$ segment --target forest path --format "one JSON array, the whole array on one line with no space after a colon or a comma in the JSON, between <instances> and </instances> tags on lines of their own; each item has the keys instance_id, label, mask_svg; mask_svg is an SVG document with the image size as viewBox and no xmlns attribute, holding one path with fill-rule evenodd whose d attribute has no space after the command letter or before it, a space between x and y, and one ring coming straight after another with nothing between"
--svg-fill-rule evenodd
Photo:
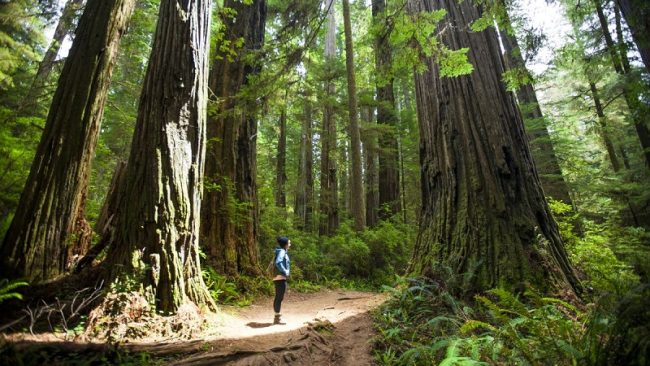
<instances>
[{"instance_id":1,"label":"forest path","mask_svg":"<svg viewBox=\"0 0 650 366\"><path fill-rule=\"evenodd\" d=\"M384 302L388 295L384 294L342 290L323 290L313 293L298 293L290 290L285 297L282 308L282 324L273 324L272 298L260 299L250 306L242 308L222 306L218 313L207 315L210 327L192 335L190 339L180 338L179 332L172 330L164 338L154 334L138 339L123 340L117 346L98 339L65 341L51 333L32 335L21 333L5 336L0 334L0 364L14 356L24 360L35 360L23 364L40 365L47 359L50 365L69 365L69 361L76 360L78 364L105 364L95 362L105 357L119 365L123 360L119 355L125 352L136 358L143 354L156 364L175 365L346 365L372 365L371 340L375 333L369 311ZM4 355L1 346L5 341L12 344L12 351ZM42 359L39 354L51 355ZM186 321L192 323L191 315Z\"/></svg>"},{"instance_id":2,"label":"forest path","mask_svg":"<svg viewBox=\"0 0 650 366\"><path fill-rule=\"evenodd\" d=\"M195 353L171 363L172 365L372 365L371 346L370 342L374 332L371 318L368 312L382 303L386 298L386 294L381 294L342 290L323 290L315 293L301 293L289 292L285 297L282 310L282 324L274 325L273 320L272 298L261 299L247 308L222 308L223 319L217 329L221 333L214 340L204 340Z\"/></svg>"}]
</instances>

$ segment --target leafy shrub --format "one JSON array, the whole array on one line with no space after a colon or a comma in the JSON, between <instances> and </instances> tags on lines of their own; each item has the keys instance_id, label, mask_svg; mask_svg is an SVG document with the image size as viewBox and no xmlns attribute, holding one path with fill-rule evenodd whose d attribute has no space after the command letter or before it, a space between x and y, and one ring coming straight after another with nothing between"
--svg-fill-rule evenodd
<instances>
[{"instance_id":1,"label":"leafy shrub","mask_svg":"<svg viewBox=\"0 0 650 366\"><path fill-rule=\"evenodd\" d=\"M614 364L627 365L646 365L650 360L650 285L642 284L631 290L622 297L610 296L605 296L600 299L598 305L591 313L585 338L589 352L588 364L595 365L610 365Z\"/></svg>"},{"instance_id":2,"label":"leafy shrub","mask_svg":"<svg viewBox=\"0 0 650 366\"><path fill-rule=\"evenodd\" d=\"M557 221L571 260L578 270L584 273L583 284L595 292L596 297L605 293L615 292L621 295L635 286L639 283L639 277L635 272L635 267L631 265L629 259L638 257L648 258L648 251L643 248L642 243L646 234L644 230L639 228L617 228L607 223L599 224L583 219L581 223L583 236L576 235L575 225L578 221L577 215L572 212L572 207L560 201L550 200L549 204ZM636 266L637 273L641 266Z\"/></svg>"},{"instance_id":3,"label":"leafy shrub","mask_svg":"<svg viewBox=\"0 0 650 366\"><path fill-rule=\"evenodd\" d=\"M263 295L270 295L272 292L272 286L268 280L264 278L251 277L247 276L240 276L231 279L218 273L212 267L205 267L203 270L203 277L207 287L211 295L216 302L222 304L240 306L245 306L250 304L254 298Z\"/></svg>"},{"instance_id":4,"label":"leafy shrub","mask_svg":"<svg viewBox=\"0 0 650 366\"><path fill-rule=\"evenodd\" d=\"M320 236L315 232L308 232L295 229L291 223L291 215L287 216L285 209L270 205L262 210L260 228L261 265L266 268L269 262L273 259L277 236L286 235L291 239L292 247L290 254L292 265L292 281L304 280L329 287L370 288L379 288L383 285L392 283L397 275L402 275L406 269L417 231L414 226L401 223L398 218L380 222L378 226L358 232L352 229L350 222L342 222L335 235L330 237ZM272 201L272 192L260 192L263 201Z\"/></svg>"}]
</instances>

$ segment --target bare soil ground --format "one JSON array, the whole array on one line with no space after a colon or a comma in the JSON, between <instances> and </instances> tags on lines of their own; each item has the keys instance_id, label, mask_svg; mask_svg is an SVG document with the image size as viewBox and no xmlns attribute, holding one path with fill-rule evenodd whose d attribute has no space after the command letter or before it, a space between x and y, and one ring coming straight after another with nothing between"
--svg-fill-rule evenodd
<instances>
[{"instance_id":1,"label":"bare soil ground","mask_svg":"<svg viewBox=\"0 0 650 366\"><path fill-rule=\"evenodd\" d=\"M9 343L13 354L21 355L23 362L25 353L40 352L46 346L49 353L53 350L61 355L74 353L81 359L91 354L117 350L134 354L147 354L153 362L174 365L372 365L371 338L375 335L369 311L383 302L386 296L381 294L341 290L323 290L309 294L290 292L285 296L282 311L282 324L273 324L272 298L262 299L247 308L222 307L220 313L209 318L210 326L203 334L198 334L187 340L169 338L165 339L146 338L113 345L97 342L63 341L50 334L35 335L17 334L3 337L1 341ZM95 358L90 364L101 364L101 360L108 360L104 363L120 363L120 357ZM60 358L48 358L48 364L67 364L66 357Z\"/></svg>"}]
</instances>

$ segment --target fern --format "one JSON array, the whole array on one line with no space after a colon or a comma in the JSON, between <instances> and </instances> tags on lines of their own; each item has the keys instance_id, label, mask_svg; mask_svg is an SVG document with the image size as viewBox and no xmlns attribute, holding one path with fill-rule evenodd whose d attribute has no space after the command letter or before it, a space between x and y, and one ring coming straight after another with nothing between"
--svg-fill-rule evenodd
<instances>
[{"instance_id":1,"label":"fern","mask_svg":"<svg viewBox=\"0 0 650 366\"><path fill-rule=\"evenodd\" d=\"M30 284L23 280L14 280L10 281L7 279L0 279L0 303L1 303L9 299L17 299L22 300L23 296L19 293L14 291L16 289L20 287L27 286Z\"/></svg>"},{"instance_id":2,"label":"fern","mask_svg":"<svg viewBox=\"0 0 650 366\"><path fill-rule=\"evenodd\" d=\"M497 328L488 323L476 320L467 320L460 329L460 333L466 335L478 329L485 329L489 331L497 331Z\"/></svg>"}]
</instances>

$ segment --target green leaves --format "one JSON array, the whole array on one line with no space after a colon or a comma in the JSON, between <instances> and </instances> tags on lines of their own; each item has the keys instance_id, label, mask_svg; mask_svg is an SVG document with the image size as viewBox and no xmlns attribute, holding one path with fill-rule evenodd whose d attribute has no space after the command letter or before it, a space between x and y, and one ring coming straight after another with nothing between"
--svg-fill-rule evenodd
<instances>
[{"instance_id":1,"label":"green leaves","mask_svg":"<svg viewBox=\"0 0 650 366\"><path fill-rule=\"evenodd\" d=\"M21 287L28 286L29 284L28 282L21 280L16 280L0 279L0 303L1 303L9 299L17 299L21 300L23 297L21 293L14 291Z\"/></svg>"},{"instance_id":2,"label":"green leaves","mask_svg":"<svg viewBox=\"0 0 650 366\"><path fill-rule=\"evenodd\" d=\"M410 70L414 69L420 73L427 70L426 58L431 58L440 66L440 77L455 77L470 74L473 70L473 66L469 63L467 55L469 48L452 50L438 40L437 35L439 24L445 17L447 13L445 9L428 12L419 12L415 14L402 13L395 18L394 28L390 36L390 42L395 51L393 66L395 70L406 69Z\"/></svg>"},{"instance_id":3,"label":"green leaves","mask_svg":"<svg viewBox=\"0 0 650 366\"><path fill-rule=\"evenodd\" d=\"M521 87L521 86L531 84L533 80L531 75L525 67L518 67L506 71L502 74L502 78L505 84L508 91L515 91Z\"/></svg>"},{"instance_id":4,"label":"green leaves","mask_svg":"<svg viewBox=\"0 0 650 366\"><path fill-rule=\"evenodd\" d=\"M438 59L438 63L440 67L440 77L455 77L469 74L474 70L473 65L469 61L467 55L469 48L462 48L458 50L443 49Z\"/></svg>"}]
</instances>

